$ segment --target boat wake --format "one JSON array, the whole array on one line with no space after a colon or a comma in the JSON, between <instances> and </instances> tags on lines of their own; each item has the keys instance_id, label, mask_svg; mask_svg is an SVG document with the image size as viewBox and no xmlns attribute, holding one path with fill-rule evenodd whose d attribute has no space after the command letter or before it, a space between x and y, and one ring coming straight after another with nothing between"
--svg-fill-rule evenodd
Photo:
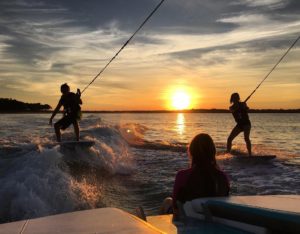
<instances>
[{"instance_id":1,"label":"boat wake","mask_svg":"<svg viewBox=\"0 0 300 234\"><path fill-rule=\"evenodd\" d=\"M154 214L164 197L170 195L176 171L187 167L188 163L186 142L172 142L147 138L150 131L154 136L156 131L141 124L132 123L109 124L96 117L91 116L82 123L81 139L95 142L94 146L87 148L75 147L71 149L64 148L55 143L52 129L40 137L28 135L24 137L4 138L0 139L0 222L6 222L91 208L111 206L124 208L130 210L137 205L143 205L148 212ZM294 176L299 174L299 163L293 163L289 154L289 160L284 159L284 153L255 144L253 148L254 153L262 153L266 152L278 155L276 159L265 163L247 162L236 160L230 155L225 153L225 144L216 142L217 158L220 165L228 174L232 184L232 194L238 195L261 194L282 194L291 193L291 187L299 188L300 178ZM63 140L73 140L73 128L63 133ZM244 146L237 145L233 150L239 154L245 153ZM299 193L299 189L292 192ZM299 159L295 158L295 162Z\"/></svg>"}]
</instances>

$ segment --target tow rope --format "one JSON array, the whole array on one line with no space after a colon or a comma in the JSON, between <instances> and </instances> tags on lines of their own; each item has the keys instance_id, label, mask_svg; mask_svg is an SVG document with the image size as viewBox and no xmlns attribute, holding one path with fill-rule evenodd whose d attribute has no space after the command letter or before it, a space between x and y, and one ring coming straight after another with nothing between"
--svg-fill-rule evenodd
<instances>
[{"instance_id":1,"label":"tow rope","mask_svg":"<svg viewBox=\"0 0 300 234\"><path fill-rule=\"evenodd\" d=\"M247 102L250 98L256 91L261 85L269 76L275 69L283 59L289 52L294 46L298 41L300 38L300 36L298 36L298 37L288 49L273 67L270 71L258 85L250 95L246 98L244 102Z\"/></svg>"},{"instance_id":2,"label":"tow rope","mask_svg":"<svg viewBox=\"0 0 300 234\"><path fill-rule=\"evenodd\" d=\"M146 23L151 17L158 9L162 4L165 0L161 0L161 1L148 16L138 28L132 35L118 51L110 60L100 71L91 81L90 83L86 85L86 86L81 93L81 94L97 79L105 70L110 64L118 55L128 44L131 40L138 32Z\"/></svg>"}]
</instances>

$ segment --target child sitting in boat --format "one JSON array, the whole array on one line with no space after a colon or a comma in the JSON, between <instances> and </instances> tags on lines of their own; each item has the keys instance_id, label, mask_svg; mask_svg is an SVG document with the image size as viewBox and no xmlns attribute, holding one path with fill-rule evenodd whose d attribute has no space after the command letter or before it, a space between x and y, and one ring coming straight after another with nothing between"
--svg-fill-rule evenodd
<instances>
[{"instance_id":1,"label":"child sitting in boat","mask_svg":"<svg viewBox=\"0 0 300 234\"><path fill-rule=\"evenodd\" d=\"M229 196L229 182L225 173L221 170L217 164L215 156L216 154L216 150L215 145L211 137L207 134L202 133L195 136L189 145L188 149L188 153L190 161L190 168L179 171L176 176L174 185L172 198L166 198L162 207L161 208L161 213L168 213L172 207L174 218L178 217L179 211L177 204L178 201L182 203L198 198L204 197Z\"/></svg>"}]
</instances>

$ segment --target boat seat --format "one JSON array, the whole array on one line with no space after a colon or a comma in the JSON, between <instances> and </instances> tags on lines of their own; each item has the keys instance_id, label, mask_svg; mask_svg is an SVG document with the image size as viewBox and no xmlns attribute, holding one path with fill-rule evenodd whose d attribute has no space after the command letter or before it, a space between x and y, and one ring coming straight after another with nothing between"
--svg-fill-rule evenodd
<instances>
[{"instance_id":1,"label":"boat seat","mask_svg":"<svg viewBox=\"0 0 300 234\"><path fill-rule=\"evenodd\" d=\"M267 196L238 196L209 198L203 198L197 199L187 202L183 205L184 213L187 217L220 223L256 233L267 233L268 231L288 233L300 233L300 212L297 210L300 203L300 197L277 195L269 195Z\"/></svg>"}]
</instances>

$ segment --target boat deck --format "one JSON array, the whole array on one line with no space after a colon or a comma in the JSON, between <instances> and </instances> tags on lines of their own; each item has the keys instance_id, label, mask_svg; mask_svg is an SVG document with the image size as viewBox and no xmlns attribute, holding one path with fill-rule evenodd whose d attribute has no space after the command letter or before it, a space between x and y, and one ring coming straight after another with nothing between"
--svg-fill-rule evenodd
<instances>
[{"instance_id":1,"label":"boat deck","mask_svg":"<svg viewBox=\"0 0 300 234\"><path fill-rule=\"evenodd\" d=\"M24 234L28 233L32 234L73 233L77 234L90 233L150 233L187 233L191 234L196 233L229 233L233 234L248 233L268 233L269 230L281 233L282 229L286 233L300 233L300 195L267 195L265 196L234 196L219 198L210 198L196 199L190 202L185 203L184 208L185 217L179 221L173 222L172 215L166 215L148 216L146 222L139 218L126 212L116 208L102 208L68 213L14 222L2 224L0 226L0 234ZM209 210L209 216L205 211L205 205Z\"/></svg>"},{"instance_id":2,"label":"boat deck","mask_svg":"<svg viewBox=\"0 0 300 234\"><path fill-rule=\"evenodd\" d=\"M67 213L39 218L3 224L0 225L0 234L39 234L68 233L76 234L91 233L121 233L125 234L140 233L150 234L159 233L163 233L163 232L140 219L119 209L113 208L101 208L97 209L89 210Z\"/></svg>"}]
</instances>

